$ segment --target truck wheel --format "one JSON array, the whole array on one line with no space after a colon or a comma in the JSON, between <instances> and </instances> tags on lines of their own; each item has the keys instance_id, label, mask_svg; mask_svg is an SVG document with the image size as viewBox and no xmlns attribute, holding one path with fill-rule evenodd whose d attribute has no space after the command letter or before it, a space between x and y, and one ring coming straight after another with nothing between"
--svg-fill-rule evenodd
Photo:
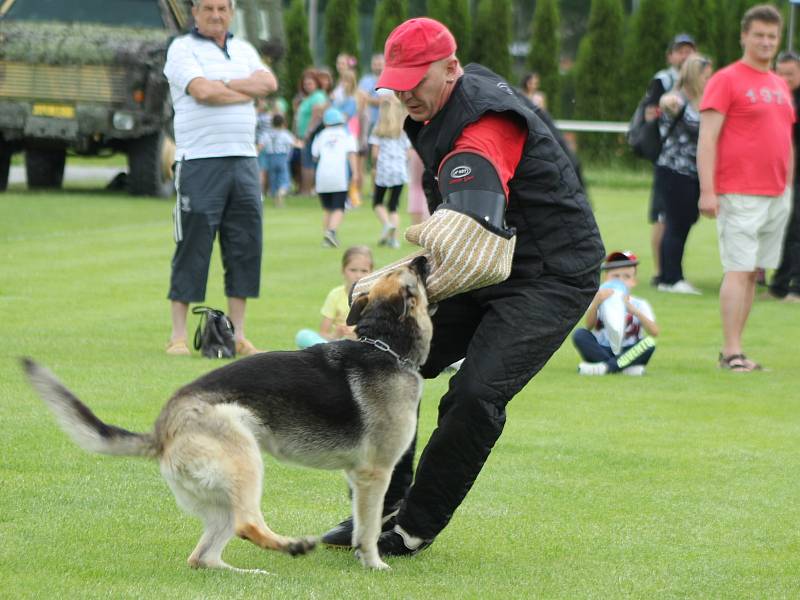
<instances>
[{"instance_id":1,"label":"truck wheel","mask_svg":"<svg viewBox=\"0 0 800 600\"><path fill-rule=\"evenodd\" d=\"M171 153L174 157L174 143L164 132L160 132L135 139L130 142L127 149L129 171L128 176L128 182L129 192L133 195L141 195L167 197L174 192L169 166L171 166L171 160L164 157L164 153Z\"/></svg>"},{"instance_id":2,"label":"truck wheel","mask_svg":"<svg viewBox=\"0 0 800 600\"><path fill-rule=\"evenodd\" d=\"M66 149L46 150L29 148L25 150L25 158L27 185L29 189L44 188L62 188L66 155Z\"/></svg>"},{"instance_id":3,"label":"truck wheel","mask_svg":"<svg viewBox=\"0 0 800 600\"><path fill-rule=\"evenodd\" d=\"M0 193L6 190L8 185L10 165L12 153L8 150L4 148L0 148ZM2 143L1 139L0 143Z\"/></svg>"}]
</instances>

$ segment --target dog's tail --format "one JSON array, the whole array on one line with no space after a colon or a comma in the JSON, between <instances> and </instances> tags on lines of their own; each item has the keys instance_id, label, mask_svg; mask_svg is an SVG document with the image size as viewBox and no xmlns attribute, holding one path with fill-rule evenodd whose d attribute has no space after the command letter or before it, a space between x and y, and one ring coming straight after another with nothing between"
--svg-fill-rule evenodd
<instances>
[{"instance_id":1,"label":"dog's tail","mask_svg":"<svg viewBox=\"0 0 800 600\"><path fill-rule=\"evenodd\" d=\"M135 433L104 423L84 404L59 381L51 371L28 358L22 358L21 362L31 384L53 412L59 425L80 447L89 452L123 456L135 456L156 457L158 453L158 446L154 435Z\"/></svg>"}]
</instances>

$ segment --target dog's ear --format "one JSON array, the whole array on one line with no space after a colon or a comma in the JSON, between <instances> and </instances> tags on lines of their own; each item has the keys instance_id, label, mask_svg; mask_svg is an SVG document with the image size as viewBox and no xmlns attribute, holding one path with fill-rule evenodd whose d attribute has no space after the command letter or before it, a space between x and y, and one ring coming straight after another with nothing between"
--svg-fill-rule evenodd
<instances>
[{"instance_id":1,"label":"dog's ear","mask_svg":"<svg viewBox=\"0 0 800 600\"><path fill-rule=\"evenodd\" d=\"M353 326L360 320L361 314L368 302L368 293L363 293L353 300L351 307L346 320L346 324L349 326Z\"/></svg>"}]
</instances>

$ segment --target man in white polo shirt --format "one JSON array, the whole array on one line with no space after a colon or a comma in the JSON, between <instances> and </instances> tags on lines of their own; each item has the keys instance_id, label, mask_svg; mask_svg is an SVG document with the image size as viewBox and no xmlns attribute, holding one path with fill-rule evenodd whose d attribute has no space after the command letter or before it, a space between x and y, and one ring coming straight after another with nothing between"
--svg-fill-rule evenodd
<instances>
[{"instance_id":1,"label":"man in white polo shirt","mask_svg":"<svg viewBox=\"0 0 800 600\"><path fill-rule=\"evenodd\" d=\"M173 257L169 295L171 301L172 331L166 354L185 355L191 353L187 344L187 315L190 302L204 302L210 258L215 236L219 234L229 315L235 327L237 355L249 355L258 351L244 336L245 299L259 295L262 243L262 205L255 145L256 113L254 99L267 95L277 88L276 78L261 62L255 49L245 41L234 38L228 30L233 14L232 0L193 0L192 12L196 26L189 34L176 38L169 47L164 72L169 82L175 115L177 201L174 213L176 249Z\"/></svg>"}]
</instances>

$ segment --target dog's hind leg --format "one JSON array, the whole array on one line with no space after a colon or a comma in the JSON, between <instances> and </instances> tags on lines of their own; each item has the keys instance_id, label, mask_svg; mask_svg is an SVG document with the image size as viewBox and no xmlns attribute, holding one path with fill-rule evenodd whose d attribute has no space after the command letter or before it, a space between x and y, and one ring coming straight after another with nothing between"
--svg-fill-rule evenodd
<instances>
[{"instance_id":1,"label":"dog's hind leg","mask_svg":"<svg viewBox=\"0 0 800 600\"><path fill-rule=\"evenodd\" d=\"M382 561L378 553L377 542L381 532L381 523L383 499L390 481L391 471L384 469L374 467L351 470L347 475L353 490L353 511L354 525L353 544L357 551L357 555L362 564L366 567L377 569L389 569L388 565Z\"/></svg>"},{"instance_id":2,"label":"dog's hind leg","mask_svg":"<svg viewBox=\"0 0 800 600\"><path fill-rule=\"evenodd\" d=\"M202 515L205 528L200 540L187 561L192 568L233 568L222 560L222 552L227 544L234 534L233 524L230 511L222 507L206 507ZM195 507L202 512L200 507Z\"/></svg>"},{"instance_id":3,"label":"dog's hind leg","mask_svg":"<svg viewBox=\"0 0 800 600\"><path fill-rule=\"evenodd\" d=\"M245 439L239 440L235 448L231 448L229 468L230 498L235 534L254 543L261 548L285 552L293 556L304 554L315 548L318 539L312 537L294 538L284 537L273 532L265 523L260 506L262 494L263 462L257 442L254 436L248 431Z\"/></svg>"},{"instance_id":4,"label":"dog's hind leg","mask_svg":"<svg viewBox=\"0 0 800 600\"><path fill-rule=\"evenodd\" d=\"M294 556L305 554L315 548L318 539L312 537L290 538L274 533L265 523L260 507L262 491L261 468L261 458L258 454L259 470L252 469L240 463L238 475L235 479L235 484L231 492L232 507L235 533L240 537L248 540L262 548L284 552Z\"/></svg>"}]
</instances>

